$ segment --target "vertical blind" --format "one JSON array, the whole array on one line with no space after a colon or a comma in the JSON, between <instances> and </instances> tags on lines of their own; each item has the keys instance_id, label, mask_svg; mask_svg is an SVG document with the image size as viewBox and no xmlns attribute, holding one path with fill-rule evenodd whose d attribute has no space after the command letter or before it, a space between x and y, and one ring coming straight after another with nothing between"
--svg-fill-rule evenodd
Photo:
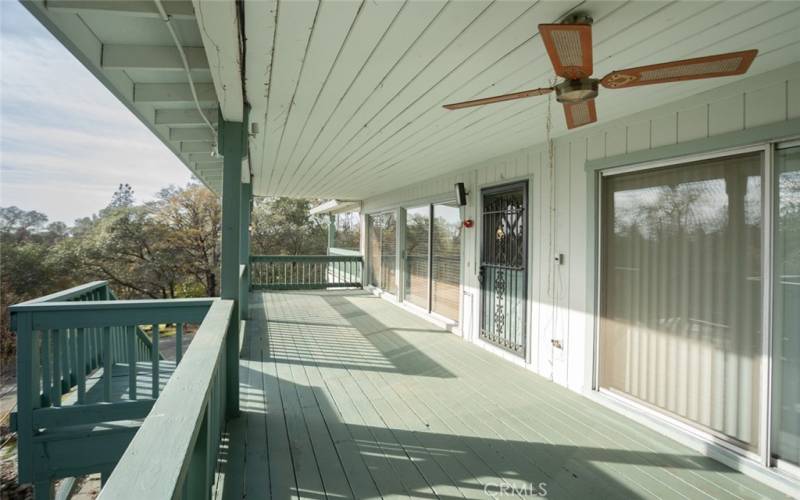
<instances>
[{"instance_id":1,"label":"vertical blind","mask_svg":"<svg viewBox=\"0 0 800 500\"><path fill-rule=\"evenodd\" d=\"M753 153L670 167L604 177L601 234L603 239L599 373L601 387L634 398L754 451L758 446L762 300L761 255L762 215L762 153Z\"/></svg>"},{"instance_id":2,"label":"vertical blind","mask_svg":"<svg viewBox=\"0 0 800 500\"><path fill-rule=\"evenodd\" d=\"M406 210L406 231L405 240L406 244L405 267L405 299L417 306L428 309L429 268L428 264L429 252L430 220L430 206L410 208Z\"/></svg>"},{"instance_id":3,"label":"vertical blind","mask_svg":"<svg viewBox=\"0 0 800 500\"><path fill-rule=\"evenodd\" d=\"M776 166L777 197L775 226L774 291L773 352L773 420L772 453L774 457L800 466L800 227L800 147L777 151Z\"/></svg>"}]
</instances>

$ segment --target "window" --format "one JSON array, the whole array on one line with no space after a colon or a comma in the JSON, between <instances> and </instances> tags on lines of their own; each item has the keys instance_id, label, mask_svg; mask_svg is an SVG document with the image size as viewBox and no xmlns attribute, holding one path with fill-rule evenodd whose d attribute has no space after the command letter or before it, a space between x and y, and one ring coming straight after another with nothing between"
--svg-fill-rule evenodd
<instances>
[{"instance_id":1,"label":"window","mask_svg":"<svg viewBox=\"0 0 800 500\"><path fill-rule=\"evenodd\" d=\"M360 216L359 212L354 211L352 212L346 212L335 214L335 223L334 242L333 246L336 248L355 251L359 251L360 247Z\"/></svg>"},{"instance_id":2,"label":"window","mask_svg":"<svg viewBox=\"0 0 800 500\"><path fill-rule=\"evenodd\" d=\"M396 221L393 213L385 213L369 216L369 256L371 272L371 284L391 294L396 294L396 278Z\"/></svg>"},{"instance_id":3,"label":"window","mask_svg":"<svg viewBox=\"0 0 800 500\"><path fill-rule=\"evenodd\" d=\"M444 203L406 209L404 284L406 301L457 322L459 318L461 221L460 208L454 204Z\"/></svg>"},{"instance_id":4,"label":"window","mask_svg":"<svg viewBox=\"0 0 800 500\"><path fill-rule=\"evenodd\" d=\"M759 445L760 360L762 341L762 154L758 152L658 169L608 176L603 179L601 233L603 239L600 295L601 301L599 380L601 388L630 397L693 424L743 448L755 451Z\"/></svg>"},{"instance_id":5,"label":"window","mask_svg":"<svg viewBox=\"0 0 800 500\"><path fill-rule=\"evenodd\" d=\"M800 466L800 390L797 385L800 380L800 146L776 151L776 215L774 225L775 237L774 242L773 315L773 368L772 457Z\"/></svg>"}]
</instances>

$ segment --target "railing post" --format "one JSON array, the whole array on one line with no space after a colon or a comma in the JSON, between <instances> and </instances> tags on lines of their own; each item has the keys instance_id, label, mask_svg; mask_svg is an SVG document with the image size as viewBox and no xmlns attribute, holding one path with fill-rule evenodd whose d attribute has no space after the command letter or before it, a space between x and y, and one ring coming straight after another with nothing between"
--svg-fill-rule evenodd
<instances>
[{"instance_id":1,"label":"railing post","mask_svg":"<svg viewBox=\"0 0 800 500\"><path fill-rule=\"evenodd\" d=\"M31 313L13 313L12 323L16 332L17 346L17 403L18 409L17 418L18 476L20 484L33 482L33 450L32 445L33 429L32 416L34 407L38 406L38 366L34 366L37 360L35 355L36 345L33 338L32 319Z\"/></svg>"},{"instance_id":2,"label":"railing post","mask_svg":"<svg viewBox=\"0 0 800 500\"><path fill-rule=\"evenodd\" d=\"M335 224L335 214L329 214L328 217L329 220L328 227L327 254L330 255L331 254L331 250L335 245L335 233L336 229Z\"/></svg>"},{"instance_id":3,"label":"railing post","mask_svg":"<svg viewBox=\"0 0 800 500\"><path fill-rule=\"evenodd\" d=\"M241 278L245 282L239 285L244 292L240 298L242 303L239 306L239 320L248 319L249 313L249 302L248 300L250 276L251 271L249 262L250 248L250 235L249 228L251 221L252 197L252 183L241 183L240 216L240 223L239 264L246 266L245 271Z\"/></svg>"},{"instance_id":4,"label":"railing post","mask_svg":"<svg viewBox=\"0 0 800 500\"><path fill-rule=\"evenodd\" d=\"M239 354L239 323L238 319L239 293L239 276L241 213L241 175L245 136L243 123L220 120L220 144L224 155L223 170L221 278L221 298L234 301L233 313L228 329L226 341L227 369L226 379L227 391L227 411L229 418L239 415L239 382L238 378L239 368L238 360Z\"/></svg>"}]
</instances>

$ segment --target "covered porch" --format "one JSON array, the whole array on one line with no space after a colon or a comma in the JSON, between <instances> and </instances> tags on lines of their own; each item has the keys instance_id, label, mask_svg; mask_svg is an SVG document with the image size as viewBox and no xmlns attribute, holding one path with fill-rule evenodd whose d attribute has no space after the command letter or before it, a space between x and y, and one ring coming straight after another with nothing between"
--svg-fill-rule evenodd
<instances>
[{"instance_id":1,"label":"covered porch","mask_svg":"<svg viewBox=\"0 0 800 500\"><path fill-rule=\"evenodd\" d=\"M497 362L497 357L370 293L360 290L255 292L250 295L250 320L244 332L240 366L241 417L229 423L226 449L221 451L220 470L214 489L215 498L484 498L501 494L526 497L544 494L549 498L780 498L776 491L603 406L511 363Z\"/></svg>"}]
</instances>

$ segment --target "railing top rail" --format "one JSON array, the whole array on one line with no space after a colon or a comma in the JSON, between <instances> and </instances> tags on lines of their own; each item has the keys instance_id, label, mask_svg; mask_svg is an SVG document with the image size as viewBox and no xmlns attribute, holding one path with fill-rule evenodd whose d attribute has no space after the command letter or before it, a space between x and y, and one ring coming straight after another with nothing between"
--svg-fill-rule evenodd
<instances>
[{"instance_id":1,"label":"railing top rail","mask_svg":"<svg viewBox=\"0 0 800 500\"><path fill-rule=\"evenodd\" d=\"M121 300L83 301L25 302L8 307L10 312L73 311L100 310L123 310L150 309L168 309L191 308L211 305L215 299L211 298L187 298L183 299L171 299L167 300L161 299Z\"/></svg>"},{"instance_id":2,"label":"railing top rail","mask_svg":"<svg viewBox=\"0 0 800 500\"><path fill-rule=\"evenodd\" d=\"M79 285L71 288L33 299L17 304L13 307L31 305L45 302L68 301L100 288L107 286L108 282L104 280L100 280Z\"/></svg>"},{"instance_id":3,"label":"railing top rail","mask_svg":"<svg viewBox=\"0 0 800 500\"><path fill-rule=\"evenodd\" d=\"M225 345L225 333L232 318L233 301L215 299L183 358L147 417L129 445L100 494L101 499L173 498L187 473L192 450L200 429L205 409L209 401L214 374ZM141 480L143 471L147 471L148 477L146 481Z\"/></svg>"},{"instance_id":4,"label":"railing top rail","mask_svg":"<svg viewBox=\"0 0 800 500\"><path fill-rule=\"evenodd\" d=\"M362 261L362 255L252 255L250 258L251 262L278 262L282 261L287 262L333 262L356 261Z\"/></svg>"},{"instance_id":5,"label":"railing top rail","mask_svg":"<svg viewBox=\"0 0 800 500\"><path fill-rule=\"evenodd\" d=\"M19 314L32 314L32 328L36 330L70 328L85 328L121 325L132 325L179 322L200 323L214 300L210 298L193 299L145 300L126 300L51 302L28 304L20 304L10 307L12 329L16 330Z\"/></svg>"}]
</instances>

